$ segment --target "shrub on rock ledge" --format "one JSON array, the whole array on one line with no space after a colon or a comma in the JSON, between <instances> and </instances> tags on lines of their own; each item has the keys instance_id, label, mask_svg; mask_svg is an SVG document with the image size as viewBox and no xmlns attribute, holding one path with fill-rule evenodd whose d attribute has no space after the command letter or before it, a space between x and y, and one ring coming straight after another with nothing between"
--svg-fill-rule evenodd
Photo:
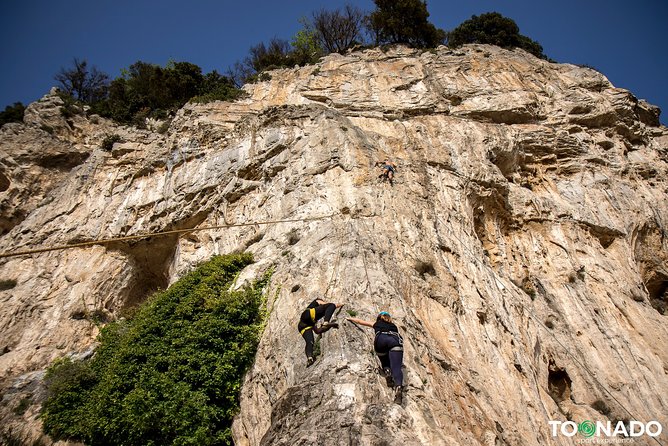
<instances>
[{"instance_id":1,"label":"shrub on rock ledge","mask_svg":"<svg viewBox=\"0 0 668 446\"><path fill-rule=\"evenodd\" d=\"M263 290L269 279L268 274L259 281L238 290L230 289L239 272L253 260L249 253L215 257L188 274L165 291L156 294L140 307L133 318L108 324L100 334L100 345L92 359L84 362L67 360L56 362L47 373L48 396L42 412L45 431L55 439L76 439L91 445L121 444L132 445L194 445L231 444L231 422L238 409L238 397L244 374L253 361L263 325L265 313Z\"/></svg>"}]
</instances>

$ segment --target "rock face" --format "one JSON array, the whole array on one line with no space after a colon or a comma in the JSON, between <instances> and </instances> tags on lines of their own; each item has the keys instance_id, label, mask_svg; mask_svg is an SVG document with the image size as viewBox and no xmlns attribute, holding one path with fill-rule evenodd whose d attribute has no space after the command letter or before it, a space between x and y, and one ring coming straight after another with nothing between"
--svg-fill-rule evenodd
<instances>
[{"instance_id":1,"label":"rock face","mask_svg":"<svg viewBox=\"0 0 668 446\"><path fill-rule=\"evenodd\" d=\"M63 117L53 93L29 107L24 124L8 124L0 132L0 248L2 252L164 231L282 220L308 220L204 230L1 259L0 378L3 423L25 439L38 438L43 369L56 357L89 355L101 321L111 320L210 255L248 249L258 261L244 272L249 279L274 265L268 325L242 391L240 412L233 427L236 445L568 445L574 439L552 434L549 421L659 421L665 428L658 441L667 442L668 420L668 129L658 124L658 109L613 86L603 75L590 69L541 61L522 51L508 51L489 46L469 46L455 52L445 47L425 52L399 48L330 55L318 65L272 72L270 81L247 86L248 98L234 103L187 104L163 133L119 127L101 118ZM296 323L303 308L316 296L346 304L339 315L373 320L380 309L390 311L404 334L406 392L402 404L394 404L373 356L372 331L344 323L320 339L321 357L308 369ZM399 164L395 185L380 184L373 164L387 156ZM100 149L101 140L114 133L121 138L109 152ZM657 444L645 435L636 444Z\"/></svg>"}]
</instances>

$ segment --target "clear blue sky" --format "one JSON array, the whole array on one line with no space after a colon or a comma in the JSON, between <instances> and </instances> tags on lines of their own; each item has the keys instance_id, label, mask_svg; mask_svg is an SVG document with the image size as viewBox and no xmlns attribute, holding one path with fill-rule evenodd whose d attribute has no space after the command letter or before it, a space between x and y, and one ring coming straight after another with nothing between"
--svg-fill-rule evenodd
<instances>
[{"instance_id":1,"label":"clear blue sky","mask_svg":"<svg viewBox=\"0 0 668 446\"><path fill-rule=\"evenodd\" d=\"M222 73L236 61L244 58L251 46L274 37L290 40L300 27L298 19L322 8L333 10L349 2L369 12L375 8L372 0L150 0L4 0L0 11L0 109L19 100L25 104L42 97L56 82L52 79L62 66L69 67L74 56L85 60L115 78L122 69L139 60L163 65L170 60L194 62L206 72L215 69ZM450 30L474 14L496 11L518 22L521 32L542 44L545 53L555 61L590 65L604 73L615 86L628 89L638 97L662 108L661 123L668 124L668 53L664 31L668 22L668 0L662 0L437 0L427 1L431 22L444 30Z\"/></svg>"}]
</instances>

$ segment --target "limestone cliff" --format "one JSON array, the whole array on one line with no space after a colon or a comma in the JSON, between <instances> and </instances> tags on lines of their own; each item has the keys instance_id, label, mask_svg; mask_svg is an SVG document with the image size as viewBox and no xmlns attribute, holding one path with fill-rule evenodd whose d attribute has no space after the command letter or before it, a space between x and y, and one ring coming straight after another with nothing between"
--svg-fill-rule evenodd
<instances>
[{"instance_id":1,"label":"limestone cliff","mask_svg":"<svg viewBox=\"0 0 668 446\"><path fill-rule=\"evenodd\" d=\"M236 445L571 445L572 438L551 435L549 420L658 420L668 431L668 295L668 129L659 125L657 108L612 85L603 75L590 69L539 60L522 51L509 51L489 46L469 46L459 50L376 49L326 57L317 65L271 72L271 80L246 86L248 97L235 103L186 104L164 132L121 127L99 117L61 116L59 98L52 94L29 106L24 124L8 124L0 132L0 248L2 252L178 229L319 217L323 219L201 231L1 259L0 378L3 421L29 439L38 437L43 370L55 357L90 355L98 328L94 322L109 320L213 254L248 249L259 260L244 273L251 278L273 265L271 314L254 365L246 379L234 431ZM354 310L359 318L372 319L381 308L392 312L404 335L407 391L402 405L392 403L392 393L377 372L371 333L346 323L322 337L320 360L307 369L296 322L300 311L317 295L345 304L340 319ZM395 186L379 183L373 164L388 156L399 165ZM104 138L115 133L120 139L109 152L99 148ZM635 444L657 444L656 438L642 437ZM658 441L668 443L665 431Z\"/></svg>"}]
</instances>

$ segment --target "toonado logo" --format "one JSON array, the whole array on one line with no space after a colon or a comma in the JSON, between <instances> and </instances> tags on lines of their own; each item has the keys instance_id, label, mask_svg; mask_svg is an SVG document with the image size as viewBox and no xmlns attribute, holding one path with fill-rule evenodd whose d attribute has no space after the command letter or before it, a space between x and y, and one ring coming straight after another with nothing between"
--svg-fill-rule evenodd
<instances>
[{"instance_id":1,"label":"toonado logo","mask_svg":"<svg viewBox=\"0 0 668 446\"><path fill-rule=\"evenodd\" d=\"M596 432L596 425L592 422L593 421L585 420L578 425L578 432L585 437L589 437L593 436Z\"/></svg>"},{"instance_id":2,"label":"toonado logo","mask_svg":"<svg viewBox=\"0 0 668 446\"><path fill-rule=\"evenodd\" d=\"M659 436L662 432L662 425L656 421L652 421L645 423L633 420L629 422L628 429L623 421L617 422L614 431L610 420L604 423L599 421L595 423L589 420L584 421L578 424L572 421L568 421L564 422L551 420L549 423L552 428L552 436L555 437L560 434L568 437L572 437L579 433L582 437L589 438L595 436L599 437L603 435L610 437L612 436L637 437L645 435L652 437Z\"/></svg>"}]
</instances>

